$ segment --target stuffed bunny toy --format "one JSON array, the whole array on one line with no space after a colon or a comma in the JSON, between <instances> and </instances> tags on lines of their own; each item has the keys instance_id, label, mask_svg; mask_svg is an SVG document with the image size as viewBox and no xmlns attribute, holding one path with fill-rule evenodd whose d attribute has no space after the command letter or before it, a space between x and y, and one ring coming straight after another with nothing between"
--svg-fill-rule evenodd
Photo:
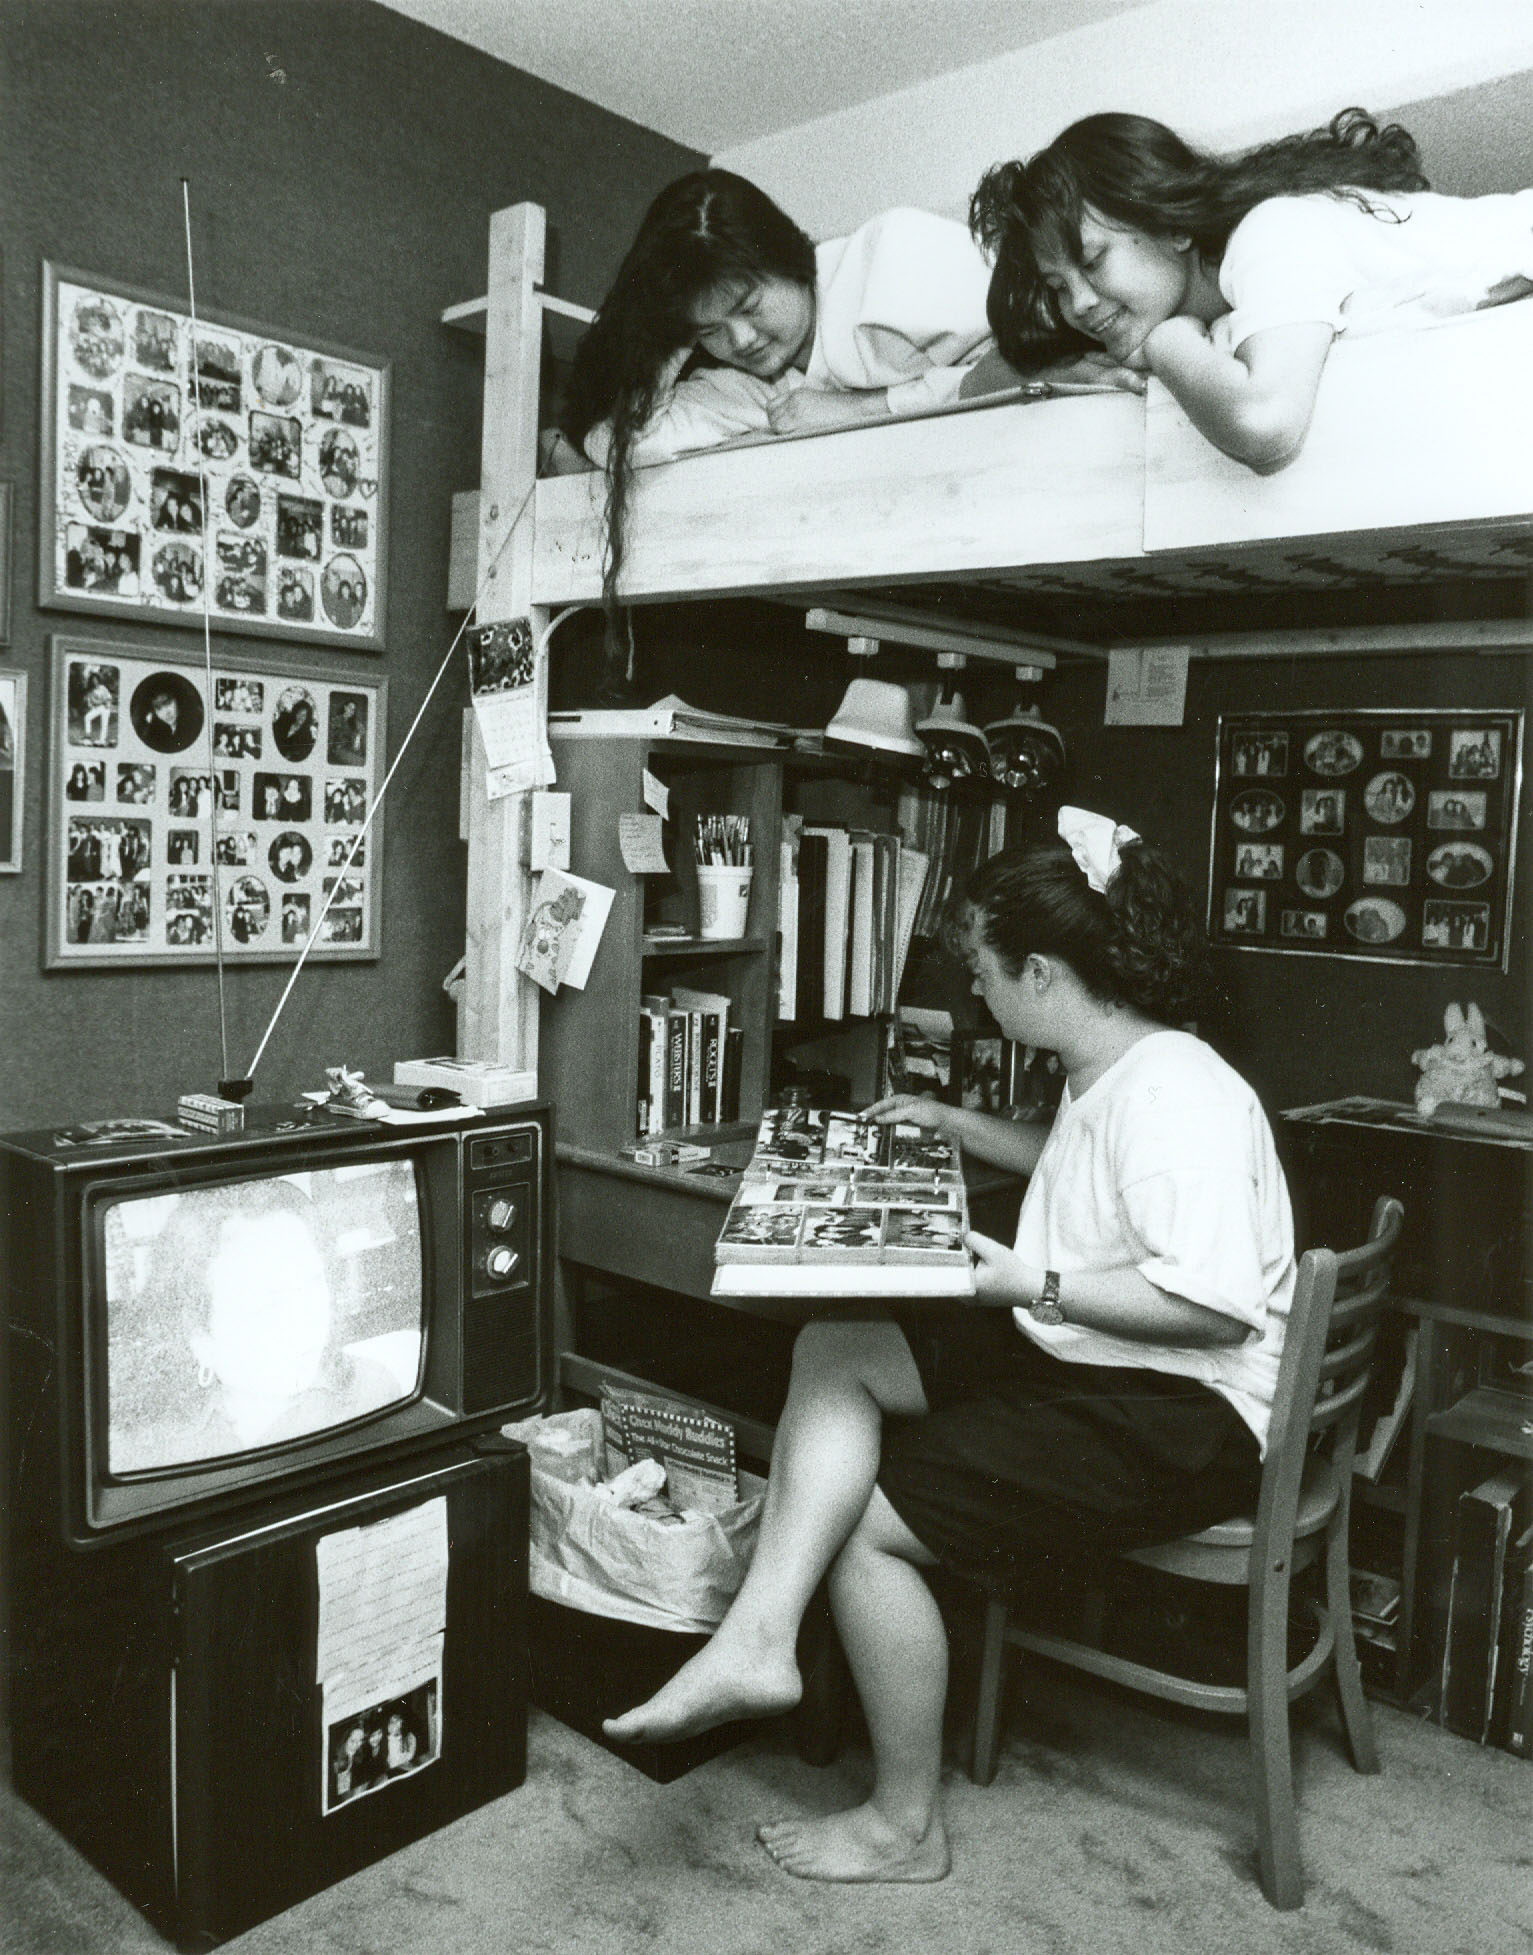
<instances>
[{"instance_id":1,"label":"stuffed bunny toy","mask_svg":"<svg viewBox=\"0 0 1533 1955\"><path fill-rule=\"evenodd\" d=\"M1478 1006L1472 1002L1464 1009L1454 1002L1447 1005L1444 1015L1446 1037L1442 1043L1414 1051L1410 1057L1422 1074L1415 1084L1415 1105L1421 1113L1430 1116L1440 1104L1447 1102L1497 1107L1501 1099L1497 1083L1504 1077L1516 1076L1524 1071L1523 1061L1489 1052L1484 1019Z\"/></svg>"}]
</instances>

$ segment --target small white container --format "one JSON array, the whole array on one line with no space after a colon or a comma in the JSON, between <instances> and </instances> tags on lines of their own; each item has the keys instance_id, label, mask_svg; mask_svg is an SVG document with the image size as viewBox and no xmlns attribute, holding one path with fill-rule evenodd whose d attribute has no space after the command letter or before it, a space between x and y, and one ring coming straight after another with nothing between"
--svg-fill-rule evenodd
<instances>
[{"instance_id":1,"label":"small white container","mask_svg":"<svg viewBox=\"0 0 1533 1955\"><path fill-rule=\"evenodd\" d=\"M704 939L733 939L745 936L753 871L751 866L699 865L696 870L699 895L699 936Z\"/></svg>"}]
</instances>

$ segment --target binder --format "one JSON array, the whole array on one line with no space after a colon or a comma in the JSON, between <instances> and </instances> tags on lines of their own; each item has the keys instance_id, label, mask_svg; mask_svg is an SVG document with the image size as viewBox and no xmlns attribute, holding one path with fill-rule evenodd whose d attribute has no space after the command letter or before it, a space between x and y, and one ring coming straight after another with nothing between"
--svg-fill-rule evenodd
<instances>
[{"instance_id":1,"label":"binder","mask_svg":"<svg viewBox=\"0 0 1533 1955\"><path fill-rule=\"evenodd\" d=\"M1440 1684L1440 1720L1448 1729L1483 1744L1488 1741L1494 1713L1508 1570L1508 1550L1527 1513L1530 1491L1527 1468L1515 1465L1501 1470L1459 1496L1455 1513L1454 1552Z\"/></svg>"},{"instance_id":2,"label":"binder","mask_svg":"<svg viewBox=\"0 0 1533 1955\"><path fill-rule=\"evenodd\" d=\"M822 837L825 844L825 889L821 994L823 1018L838 1021L846 1016L847 967L851 903L851 836L843 827L805 826L803 837Z\"/></svg>"}]
</instances>

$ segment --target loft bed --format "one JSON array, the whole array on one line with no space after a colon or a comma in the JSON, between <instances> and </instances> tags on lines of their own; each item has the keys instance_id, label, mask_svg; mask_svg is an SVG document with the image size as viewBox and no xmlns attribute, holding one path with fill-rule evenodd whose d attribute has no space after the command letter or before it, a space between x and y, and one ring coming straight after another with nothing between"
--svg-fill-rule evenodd
<instances>
[{"instance_id":1,"label":"loft bed","mask_svg":"<svg viewBox=\"0 0 1533 1955\"><path fill-rule=\"evenodd\" d=\"M1157 381L1145 397L1117 393L1025 402L684 457L637 473L622 589L628 599L796 594L951 583L1053 595L1132 595L1152 578L1186 592L1315 586L1503 577L1533 570L1533 388L1504 384L1533 366L1533 301L1526 300L1421 331L1338 343L1326 365L1310 435L1300 456L1279 474L1262 478L1212 448ZM602 477L583 473L539 482L533 514L533 593L542 604L588 601L600 595Z\"/></svg>"},{"instance_id":2,"label":"loft bed","mask_svg":"<svg viewBox=\"0 0 1533 1955\"><path fill-rule=\"evenodd\" d=\"M749 595L826 600L841 592L878 589L996 616L998 598L1085 610L1111 638L1113 611L1142 597L1268 594L1461 582L1506 584L1533 571L1533 390L1519 381L1533 366L1533 299L1411 332L1338 342L1328 361L1305 450L1287 469L1265 479L1223 456L1197 433L1159 382L1143 397L1115 394L1021 402L690 455L637 473L621 594L631 602ZM603 477L589 472L538 481L528 516L531 602L554 607L600 597ZM499 303L526 286L525 267L501 265ZM533 292L533 305L581 318L584 310ZM455 324L487 316L489 300L452 310ZM535 389L541 333L524 343Z\"/></svg>"},{"instance_id":3,"label":"loft bed","mask_svg":"<svg viewBox=\"0 0 1533 1955\"><path fill-rule=\"evenodd\" d=\"M1211 447L1156 381L1147 392L1025 401L694 454L637 473L620 595L631 603L746 596L824 605L881 598L906 619L915 607L959 626L1071 622L1062 652L1104 656L1110 644L1144 642L1143 618L1174 606L1177 638L1189 636L1188 617L1314 594L1338 597L1340 629L1195 637L1205 655L1412 647L1533 647L1526 606L1533 542L1533 298L1414 332L1378 335L1332 348L1304 451L1279 474L1260 478ZM588 311L542 294L544 211L524 204L492 217L487 297L450 308L443 320L487 339L482 488L456 500L450 608L476 606L480 622L531 615L536 631L554 609L600 599L603 477L595 472L537 479L538 403L545 313L588 319ZM510 973L508 939L519 915L513 868L476 876L471 822L468 1056L511 1056L493 1029L520 990ZM1468 621L1381 634L1355 620L1375 614L1381 593L1421 591L1424 618L1439 585L1471 586ZM499 803L495 844L504 859L514 814ZM526 1064L528 1007L511 1004ZM482 943L475 979L475 929L503 946L494 957Z\"/></svg>"}]
</instances>

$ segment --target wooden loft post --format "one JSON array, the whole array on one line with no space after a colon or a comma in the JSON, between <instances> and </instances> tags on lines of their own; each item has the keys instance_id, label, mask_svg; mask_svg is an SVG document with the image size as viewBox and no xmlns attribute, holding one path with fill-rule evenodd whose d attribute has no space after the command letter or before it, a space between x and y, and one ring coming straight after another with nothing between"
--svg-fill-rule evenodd
<instances>
[{"instance_id":1,"label":"wooden loft post","mask_svg":"<svg viewBox=\"0 0 1533 1955\"><path fill-rule=\"evenodd\" d=\"M476 581L478 626L527 617L537 646L547 626L546 610L532 606L533 490L536 481L542 317L538 288L544 275L546 216L541 206L525 202L493 213L490 224L481 472ZM525 792L490 801L485 794L486 756L477 725L470 712L467 814L468 868L464 989L459 1018L459 1056L535 1071L538 1057L538 991L514 966L528 906L527 840L531 797ZM539 714L547 721L546 660L537 658Z\"/></svg>"}]
</instances>

